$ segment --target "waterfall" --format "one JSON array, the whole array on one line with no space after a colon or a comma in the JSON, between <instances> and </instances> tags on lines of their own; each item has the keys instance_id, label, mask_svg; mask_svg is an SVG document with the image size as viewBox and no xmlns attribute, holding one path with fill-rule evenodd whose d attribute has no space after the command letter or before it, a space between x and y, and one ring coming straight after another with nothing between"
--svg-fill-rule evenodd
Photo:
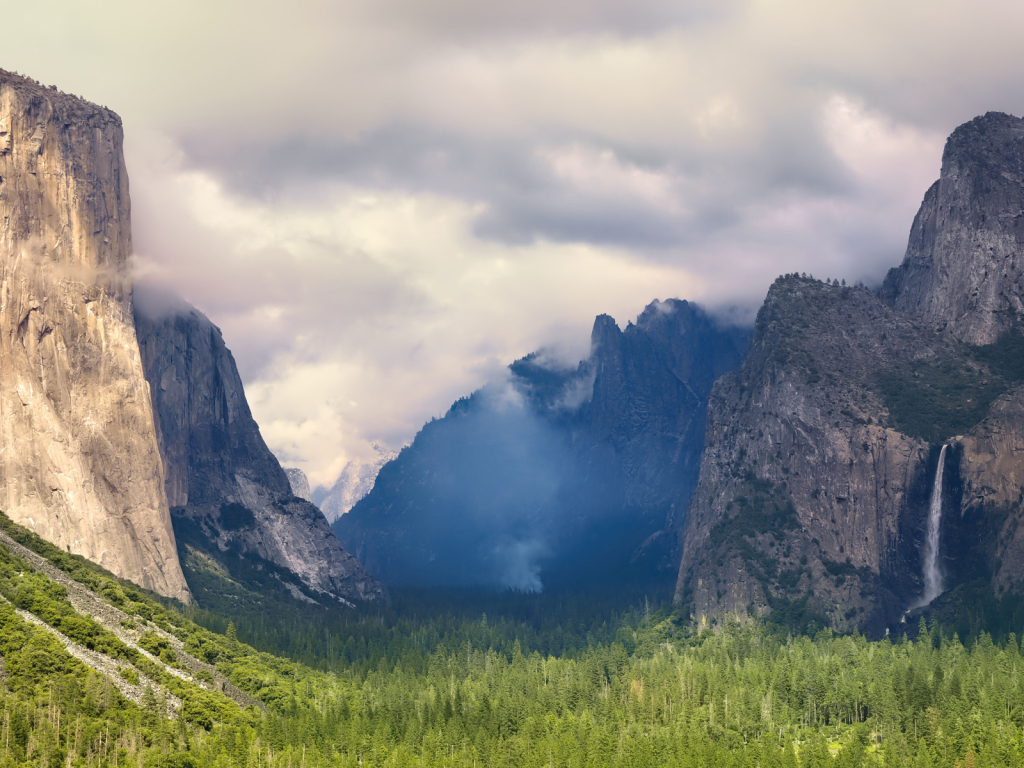
<instances>
[{"instance_id":1,"label":"waterfall","mask_svg":"<svg viewBox=\"0 0 1024 768\"><path fill-rule=\"evenodd\" d=\"M944 464L944 459L947 446L943 445L940 452L930 503L925 546L925 553L923 570L924 586L924 592L918 606L924 606L929 604L943 592L942 577L938 564L939 552L939 540L942 511L942 483Z\"/></svg>"}]
</instances>

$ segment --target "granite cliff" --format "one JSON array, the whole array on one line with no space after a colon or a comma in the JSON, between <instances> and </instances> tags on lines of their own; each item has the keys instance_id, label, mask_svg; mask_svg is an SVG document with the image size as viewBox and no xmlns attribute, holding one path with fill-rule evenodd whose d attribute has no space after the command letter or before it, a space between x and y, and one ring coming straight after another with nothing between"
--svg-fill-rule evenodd
<instances>
[{"instance_id":1,"label":"granite cliff","mask_svg":"<svg viewBox=\"0 0 1024 768\"><path fill-rule=\"evenodd\" d=\"M696 481L708 393L716 376L739 365L749 334L744 330L721 328L699 308L682 300L655 302L623 330L606 314L595 319L589 358L570 369L537 352L510 365L508 381L490 385L453 405L445 417L426 424L411 446L382 468L372 491L333 525L343 543L386 583L487 584L529 589L664 578L665 568L675 569L677 517Z\"/></svg>"},{"instance_id":2,"label":"granite cliff","mask_svg":"<svg viewBox=\"0 0 1024 768\"><path fill-rule=\"evenodd\" d=\"M922 316L959 339L974 344L990 344L1024 319L1024 164L1024 120L1003 113L989 113L957 128L945 144L940 179L928 190L912 227L904 263L888 272L881 294L893 308Z\"/></svg>"},{"instance_id":3,"label":"granite cliff","mask_svg":"<svg viewBox=\"0 0 1024 768\"><path fill-rule=\"evenodd\" d=\"M957 129L946 144L940 180L929 189L913 225L904 262L890 272L879 293L788 275L775 282L759 314L751 349L741 370L718 381L710 400L706 444L697 488L686 520L676 598L704 622L724 613L771 612L795 625L821 620L844 630L856 625L878 634L897 625L904 611L920 602L926 516L942 445L949 445L940 491L943 507L938 564L946 587L985 578L997 594L1023 591L1024 585L1024 533L1019 533L1024 483L1024 338L1020 330L1024 262L1016 235L1024 198L1024 121L992 112Z\"/></svg>"},{"instance_id":4,"label":"granite cliff","mask_svg":"<svg viewBox=\"0 0 1024 768\"><path fill-rule=\"evenodd\" d=\"M297 468L284 468L293 495L297 497L308 501L312 501L311 492L308 479L303 471Z\"/></svg>"},{"instance_id":5,"label":"granite cliff","mask_svg":"<svg viewBox=\"0 0 1024 768\"><path fill-rule=\"evenodd\" d=\"M135 312L142 362L149 380L166 474L166 491L180 542L220 559L224 551L257 563L264 561L284 569L314 594L361 602L387 600L387 593L341 545L318 509L308 500L295 496L285 471L267 447L250 412L233 357L225 345L220 332L203 314L186 304L159 313Z\"/></svg>"},{"instance_id":6,"label":"granite cliff","mask_svg":"<svg viewBox=\"0 0 1024 768\"><path fill-rule=\"evenodd\" d=\"M0 505L11 518L68 551L85 556L117 574L165 595L188 601L190 594L177 558L151 402L136 337L128 263L132 250L128 180L123 161L121 120L113 112L0 69Z\"/></svg>"},{"instance_id":7,"label":"granite cliff","mask_svg":"<svg viewBox=\"0 0 1024 768\"><path fill-rule=\"evenodd\" d=\"M893 311L867 289L827 285L812 279L789 275L774 284L758 316L750 351L740 371L721 378L710 397L706 442L699 481L687 517L676 601L691 602L697 619L748 609L785 608L804 599L835 626L845 628L855 622L894 626L920 586L918 560L922 514L919 486L935 467L929 443L892 427L875 372L911 361L957 354L957 342L919 319Z\"/></svg>"}]
</instances>

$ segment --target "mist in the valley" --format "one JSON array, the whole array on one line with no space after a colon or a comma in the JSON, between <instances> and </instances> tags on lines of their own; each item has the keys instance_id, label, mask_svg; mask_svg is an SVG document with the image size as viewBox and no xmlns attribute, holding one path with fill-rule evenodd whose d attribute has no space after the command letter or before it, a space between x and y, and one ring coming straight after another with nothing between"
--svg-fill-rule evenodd
<instances>
[{"instance_id":1,"label":"mist in the valley","mask_svg":"<svg viewBox=\"0 0 1024 768\"><path fill-rule=\"evenodd\" d=\"M430 484L417 517L424 530L424 556L431 562L425 572L435 574L439 582L500 585L526 591L542 590L540 573L543 563L557 551L558 524L556 508L562 478L570 457L558 432L538 416L511 383L492 384L457 402L443 420L429 423L416 439L416 448L431 465Z\"/></svg>"},{"instance_id":2,"label":"mist in the valley","mask_svg":"<svg viewBox=\"0 0 1024 768\"><path fill-rule=\"evenodd\" d=\"M383 467L374 491L336 525L343 542L358 553L358 520L373 510L389 509L388 515L403 514L397 525L406 555L402 563L388 563L393 584L440 584L508 588L525 591L542 591L545 570L571 553L585 527L600 523L602 500L613 503L615 494L600 492L585 500L579 495L579 459L571 440L574 412L590 398L582 390L593 386L593 378L587 371L536 369L542 381L527 382L520 378L490 384L455 403L443 418L429 422L399 460ZM414 507L397 510L411 489L403 484L422 477L425 487L416 488ZM534 382L545 391L538 397Z\"/></svg>"}]
</instances>

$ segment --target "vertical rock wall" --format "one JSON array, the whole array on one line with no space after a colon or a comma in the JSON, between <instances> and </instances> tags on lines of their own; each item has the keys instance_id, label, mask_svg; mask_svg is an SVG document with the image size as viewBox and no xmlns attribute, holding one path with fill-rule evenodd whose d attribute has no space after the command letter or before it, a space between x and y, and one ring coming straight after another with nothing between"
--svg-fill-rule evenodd
<instances>
[{"instance_id":1,"label":"vertical rock wall","mask_svg":"<svg viewBox=\"0 0 1024 768\"><path fill-rule=\"evenodd\" d=\"M386 590L342 546L317 508L310 502L294 495L285 471L266 445L251 414L235 363L218 329L205 316L184 302L163 313L135 312L143 364L149 380L167 478L167 494L182 543L261 558L292 572L307 587L351 602L388 601Z\"/></svg>"},{"instance_id":2,"label":"vertical rock wall","mask_svg":"<svg viewBox=\"0 0 1024 768\"><path fill-rule=\"evenodd\" d=\"M940 178L927 192L912 227L904 260L900 266L889 271L881 295L894 308L922 316L969 344L989 344L1024 318L1024 120L994 111L958 127L946 142Z\"/></svg>"},{"instance_id":3,"label":"vertical rock wall","mask_svg":"<svg viewBox=\"0 0 1024 768\"><path fill-rule=\"evenodd\" d=\"M114 113L0 70L0 506L12 519L71 552L85 556L117 574L165 595L188 599L188 590L177 557L148 387L143 372L134 326L128 260L132 251L128 183L123 157L121 121Z\"/></svg>"},{"instance_id":4,"label":"vertical rock wall","mask_svg":"<svg viewBox=\"0 0 1024 768\"><path fill-rule=\"evenodd\" d=\"M924 504L907 503L916 483L931 476L928 443L889 426L883 397L877 392L876 373L900 361L954 354L955 342L915 317L893 311L868 290L827 285L792 275L775 281L759 314L749 354L739 372L718 379L711 397L700 477L687 515L676 602L689 604L699 620L730 612L744 615L750 606L759 611L805 604L843 631L858 625L879 634L894 625L920 588L916 536L926 511L927 487Z\"/></svg>"}]
</instances>

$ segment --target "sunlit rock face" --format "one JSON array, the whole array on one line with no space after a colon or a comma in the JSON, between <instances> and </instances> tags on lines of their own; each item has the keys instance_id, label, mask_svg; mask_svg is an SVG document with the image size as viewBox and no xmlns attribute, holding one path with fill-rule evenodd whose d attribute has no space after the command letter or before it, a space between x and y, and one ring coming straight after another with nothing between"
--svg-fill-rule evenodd
<instances>
[{"instance_id":1,"label":"sunlit rock face","mask_svg":"<svg viewBox=\"0 0 1024 768\"><path fill-rule=\"evenodd\" d=\"M186 543L268 561L293 573L308 589L352 602L387 601L387 593L341 545L317 507L295 494L285 471L267 447L250 412L235 362L217 327L199 311L186 304L151 306L140 303L136 318L143 364L149 381L166 471L166 490L179 538Z\"/></svg>"},{"instance_id":2,"label":"sunlit rock face","mask_svg":"<svg viewBox=\"0 0 1024 768\"><path fill-rule=\"evenodd\" d=\"M386 583L480 585L530 590L553 588L614 588L626 583L670 584L677 564L678 533L698 472L708 394L716 377L740 365L750 332L721 326L700 308L684 301L653 302L634 322L621 329L607 314L594 320L589 358L569 368L540 351L511 364L507 381L494 383L455 403L444 417L426 424L411 445L381 469L371 492L333 525L345 545Z\"/></svg>"},{"instance_id":3,"label":"sunlit rock face","mask_svg":"<svg viewBox=\"0 0 1024 768\"><path fill-rule=\"evenodd\" d=\"M939 180L928 190L912 227L905 259L900 266L889 271L881 295L892 307L921 316L963 341L974 344L990 344L1024 317L1024 120L994 111L958 127L946 142Z\"/></svg>"},{"instance_id":4,"label":"sunlit rock face","mask_svg":"<svg viewBox=\"0 0 1024 768\"><path fill-rule=\"evenodd\" d=\"M113 112L0 70L0 506L11 518L65 549L98 562L116 574L167 596L188 600L188 589L177 558L151 404L135 333L128 262L132 250L128 180L123 159L121 120Z\"/></svg>"}]
</instances>

